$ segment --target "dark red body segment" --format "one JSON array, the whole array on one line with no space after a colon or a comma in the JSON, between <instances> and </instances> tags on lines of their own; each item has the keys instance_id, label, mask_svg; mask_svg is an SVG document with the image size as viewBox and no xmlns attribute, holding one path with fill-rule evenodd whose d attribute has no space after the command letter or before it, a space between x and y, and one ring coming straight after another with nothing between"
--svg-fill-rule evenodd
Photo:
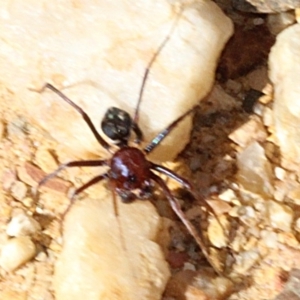
<instances>
[{"instance_id":1,"label":"dark red body segment","mask_svg":"<svg viewBox=\"0 0 300 300\"><path fill-rule=\"evenodd\" d=\"M145 156L143 152L137 148L131 147L125 147L118 150L113 156L110 161L110 169L109 173L111 180L115 182L116 188L120 189L131 190L138 189L142 189L147 186L150 178L150 170L151 164L147 161Z\"/></svg>"}]
</instances>

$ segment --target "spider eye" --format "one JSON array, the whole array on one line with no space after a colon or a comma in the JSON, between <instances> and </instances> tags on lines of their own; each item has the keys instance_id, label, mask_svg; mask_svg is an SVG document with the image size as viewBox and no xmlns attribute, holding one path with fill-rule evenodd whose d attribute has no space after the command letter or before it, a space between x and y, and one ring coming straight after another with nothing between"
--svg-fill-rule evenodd
<instances>
[{"instance_id":1,"label":"spider eye","mask_svg":"<svg viewBox=\"0 0 300 300\"><path fill-rule=\"evenodd\" d=\"M132 183L136 182L137 178L136 175L133 174L128 176L128 181Z\"/></svg>"}]
</instances>

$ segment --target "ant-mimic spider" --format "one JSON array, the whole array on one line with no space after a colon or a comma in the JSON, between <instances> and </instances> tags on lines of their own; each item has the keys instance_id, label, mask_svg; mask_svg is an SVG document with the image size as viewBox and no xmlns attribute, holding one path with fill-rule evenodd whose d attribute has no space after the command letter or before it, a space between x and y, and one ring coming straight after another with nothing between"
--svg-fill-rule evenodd
<instances>
[{"instance_id":1,"label":"ant-mimic spider","mask_svg":"<svg viewBox=\"0 0 300 300\"><path fill-rule=\"evenodd\" d=\"M163 174L178 182L186 189L197 199L202 201L204 206L217 218L214 212L207 202L198 195L197 196L193 186L188 180L180 176L171 170L165 167L147 160L146 156L154 150L163 140L182 120L193 112L195 107L190 109L174 121L166 128L163 130L142 150L136 147L129 146L129 140L132 130L136 137L135 142L138 146L143 139L143 134L138 125L138 121L139 109L145 85L150 69L156 58L163 48L169 39L174 28L174 24L169 34L165 39L156 52L149 63L144 74L140 90L137 107L133 118L125 111L119 108L113 107L109 108L102 119L101 128L105 135L115 142L115 144L119 149L114 153L110 159L100 160L84 160L72 161L61 165L53 172L44 177L39 183L37 189L64 169L70 167L91 167L108 166L108 171L93 178L77 189L75 191L70 200L70 204L63 214L62 221L75 201L75 196L91 186L105 179L108 179L112 190L114 205L116 216L118 215L115 193L119 195L121 199L124 203L130 203L134 201L138 198L144 198L150 195L154 182L160 187L166 196L172 209L182 222L198 244L206 258L213 268L219 273L214 267L202 239L195 228L185 215L178 200L173 196L165 181L155 173ZM46 89L50 89L75 109L82 117L101 146L111 153L111 145L103 139L96 129L87 113L59 90L51 84L46 83L42 89L35 92L42 92Z\"/></svg>"}]
</instances>

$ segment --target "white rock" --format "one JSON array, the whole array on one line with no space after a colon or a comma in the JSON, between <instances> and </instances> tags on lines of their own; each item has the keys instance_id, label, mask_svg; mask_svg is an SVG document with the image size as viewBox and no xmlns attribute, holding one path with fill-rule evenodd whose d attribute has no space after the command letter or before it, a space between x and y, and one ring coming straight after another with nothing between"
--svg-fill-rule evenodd
<instances>
[{"instance_id":1,"label":"white rock","mask_svg":"<svg viewBox=\"0 0 300 300\"><path fill-rule=\"evenodd\" d=\"M273 180L272 169L270 163L265 156L264 149L256 142L254 142L245 148L243 152L239 154L237 158L238 168L237 178L239 183L243 185L245 189L249 190L251 192L256 193L264 197L271 195L273 190Z\"/></svg>"},{"instance_id":2,"label":"white rock","mask_svg":"<svg viewBox=\"0 0 300 300\"><path fill-rule=\"evenodd\" d=\"M284 180L286 176L286 172L283 168L277 167L274 168L275 177L280 180Z\"/></svg>"},{"instance_id":3,"label":"white rock","mask_svg":"<svg viewBox=\"0 0 300 300\"><path fill-rule=\"evenodd\" d=\"M10 239L7 243L2 246L0 257L0 265L5 271L10 272L15 270L28 261L33 258L36 252L36 249L34 244L29 237L25 236Z\"/></svg>"},{"instance_id":4,"label":"white rock","mask_svg":"<svg viewBox=\"0 0 300 300\"><path fill-rule=\"evenodd\" d=\"M20 201L25 198L27 191L27 186L21 181L15 181L12 186L11 189L12 196L17 200Z\"/></svg>"},{"instance_id":5,"label":"white rock","mask_svg":"<svg viewBox=\"0 0 300 300\"><path fill-rule=\"evenodd\" d=\"M20 213L13 217L7 226L6 231L7 235L12 237L32 235L38 232L41 228L40 224L30 216L24 213Z\"/></svg>"},{"instance_id":6,"label":"white rock","mask_svg":"<svg viewBox=\"0 0 300 300\"><path fill-rule=\"evenodd\" d=\"M277 235L276 233L272 231L262 230L261 233L261 237L265 244L268 248L277 248Z\"/></svg>"},{"instance_id":7,"label":"white rock","mask_svg":"<svg viewBox=\"0 0 300 300\"><path fill-rule=\"evenodd\" d=\"M156 242L160 232L162 224L160 219L152 204L148 201L140 201L129 204L118 203L119 213L119 222L114 213L111 192L99 187L99 199L95 200L88 199L76 203L67 216L64 225L64 239L63 250L55 268L54 287L57 300L70 299L74 300L79 299L128 299L135 300L160 299L170 275L168 267L161 249Z\"/></svg>"},{"instance_id":8,"label":"white rock","mask_svg":"<svg viewBox=\"0 0 300 300\"><path fill-rule=\"evenodd\" d=\"M236 260L236 264L234 267L235 272L242 274L244 274L259 260L259 255L257 250L249 250L251 251L246 251L238 254L235 258Z\"/></svg>"},{"instance_id":9,"label":"white rock","mask_svg":"<svg viewBox=\"0 0 300 300\"><path fill-rule=\"evenodd\" d=\"M269 201L268 203L268 207L269 219L272 227L278 229L289 232L291 229L292 224L293 220L293 212L291 208L283 204L275 202L276 201Z\"/></svg>"},{"instance_id":10,"label":"white rock","mask_svg":"<svg viewBox=\"0 0 300 300\"><path fill-rule=\"evenodd\" d=\"M240 220L245 224L249 226L253 226L257 224L258 219L255 210L250 206L244 206L243 208L242 206Z\"/></svg>"},{"instance_id":11,"label":"white rock","mask_svg":"<svg viewBox=\"0 0 300 300\"><path fill-rule=\"evenodd\" d=\"M277 37L276 44L272 47L269 59L269 75L274 85L274 118L275 132L281 151L284 166L298 168L300 161L300 133L299 129L300 117L300 104L299 100L300 96L300 87L299 83L300 79L300 24L295 24L282 31Z\"/></svg>"},{"instance_id":12,"label":"white rock","mask_svg":"<svg viewBox=\"0 0 300 300\"><path fill-rule=\"evenodd\" d=\"M238 197L236 196L235 192L232 189L228 189L224 191L219 195L219 199L224 200L222 201L230 202Z\"/></svg>"},{"instance_id":13,"label":"white rock","mask_svg":"<svg viewBox=\"0 0 300 300\"><path fill-rule=\"evenodd\" d=\"M184 7L183 12L169 41L152 67L145 91L141 107L140 124L145 134L145 140L148 141L177 117L195 104L209 92L214 81L214 75L219 56L226 42L233 32L232 22L213 1L197 0L189 2L183 1L139 1L129 2L124 0L114 1L84 1L77 5L72 2L39 0L21 1L2 0L1 4L0 23L0 37L2 42L0 52L0 80L14 95L18 104L21 100L29 115L46 128L54 137L78 156L88 152L99 153L100 147L84 122L75 111L51 92L47 91L40 95L27 88L39 88L46 82L52 82L88 112L97 127L108 107L114 106L121 107L133 115L146 66L168 34L178 14L178 7ZM185 145L188 140L191 120L187 119L165 143L164 147L152 154L161 159L172 159Z\"/></svg>"}]
</instances>

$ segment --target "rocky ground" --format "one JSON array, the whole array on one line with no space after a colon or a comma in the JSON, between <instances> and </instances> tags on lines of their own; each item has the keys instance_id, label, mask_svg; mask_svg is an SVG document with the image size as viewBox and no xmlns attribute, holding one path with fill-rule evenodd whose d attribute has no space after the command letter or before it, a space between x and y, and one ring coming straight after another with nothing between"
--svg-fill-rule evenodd
<instances>
[{"instance_id":1,"label":"rocky ground","mask_svg":"<svg viewBox=\"0 0 300 300\"><path fill-rule=\"evenodd\" d=\"M217 276L206 261L195 242L168 206L163 194L157 192L155 203L160 214L171 221L171 241L165 254L172 274L163 296L163 300L204 299L254 300L277 299L297 299L298 266L300 262L299 239L300 226L299 211L299 173L296 168L290 169L283 165L274 127L274 88L268 78L268 54L282 23L278 20L267 27L270 18L264 15L233 13L228 4L220 3L236 24L236 33L220 60L216 82L211 92L195 111L191 141L175 162L167 165L179 173L189 177L198 190L214 209L225 230L220 227L218 222L204 210L198 202L172 182L168 182L172 190L180 200L187 216L202 233L215 268L223 275ZM69 169L40 189L40 193L34 198L34 190L41 178L71 157L48 133L30 122L27 116L18 111L11 100L12 94L5 86L1 86L0 143L0 174L2 185L0 192L0 237L1 243L0 268L0 299L55 299L52 282L55 263L61 252L62 242L60 217L69 203L68 197L74 186L79 186L96 173L92 170Z\"/></svg>"}]
</instances>

